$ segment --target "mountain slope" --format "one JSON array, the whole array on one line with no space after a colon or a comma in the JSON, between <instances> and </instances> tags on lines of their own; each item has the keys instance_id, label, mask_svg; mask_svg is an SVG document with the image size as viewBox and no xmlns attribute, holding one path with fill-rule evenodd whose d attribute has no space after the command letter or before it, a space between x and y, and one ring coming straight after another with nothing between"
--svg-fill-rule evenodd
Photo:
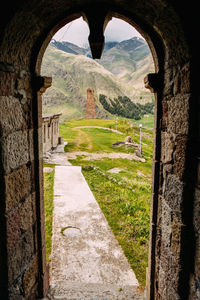
<instances>
[{"instance_id":1,"label":"mountain slope","mask_svg":"<svg viewBox=\"0 0 200 300\"><path fill-rule=\"evenodd\" d=\"M103 53L101 59L96 61L116 76L123 82L127 83L130 85L145 91L143 80L146 74L150 73L155 72L154 65L151 53L147 43L144 39L137 37L133 37L133 38L119 42L106 42ZM68 42L58 42L54 40L50 44L58 49L66 52L76 54L76 55L81 54L85 55L91 58L91 54L90 49L81 48Z\"/></svg>"},{"instance_id":2,"label":"mountain slope","mask_svg":"<svg viewBox=\"0 0 200 300\"><path fill-rule=\"evenodd\" d=\"M64 41L60 42L53 39L51 42L51 46L55 47L56 48L65 52L73 54L78 55L80 54L85 55L87 51L87 49L82 48L72 43Z\"/></svg>"},{"instance_id":3,"label":"mountain slope","mask_svg":"<svg viewBox=\"0 0 200 300\"><path fill-rule=\"evenodd\" d=\"M143 78L149 73L154 72L154 67L153 60L151 55L150 50L146 42L142 38L134 37L131 39L120 42L113 47L106 51L104 51L102 58L99 62L101 64L107 69L114 74L124 82L144 90Z\"/></svg>"},{"instance_id":4,"label":"mountain slope","mask_svg":"<svg viewBox=\"0 0 200 300\"><path fill-rule=\"evenodd\" d=\"M44 112L49 112L49 107L53 106L57 106L65 104L69 105L77 109L77 112L80 118L80 113L84 115L83 111L84 111L86 99L86 92L88 87L92 87L95 91L96 104L99 107L98 112L98 117L105 117L109 115L103 108L98 99L98 94L105 94L112 98L114 97L126 95L126 91L120 81L109 71L95 61L85 56L67 53L49 46L44 57L42 67L42 74L52 76L53 80L52 88L48 89L43 98L43 108Z\"/></svg>"},{"instance_id":5,"label":"mountain slope","mask_svg":"<svg viewBox=\"0 0 200 300\"><path fill-rule=\"evenodd\" d=\"M95 92L95 97L98 117L109 117L110 115L103 107L99 101L99 95L103 94L112 99L121 96L128 96L134 102L150 102L152 98L151 94L147 90L143 91L137 87L136 82L143 74L151 63L147 64L143 62L142 58L146 50L137 54L135 60L132 59L133 55L128 49L134 46L129 45L130 42L135 45L135 52L142 45L137 41L125 41L120 43L114 42L108 43L102 60L94 60L86 56L89 49L84 49L67 42L53 42L53 46L49 45L43 58L42 69L42 74L48 76L53 76L53 81L52 86L43 96L43 113L56 112L63 112L63 118L67 119L84 116L85 105L86 101L86 92L88 87L93 88ZM121 60L121 65L115 62L119 56ZM123 73L124 75L122 81L121 71L122 65L124 69ZM110 63L111 57L113 57L113 64ZM145 59L148 61L148 52ZM116 69L116 76L114 73L113 69ZM57 49L61 47L65 51ZM139 64L142 67L138 68Z\"/></svg>"}]
</instances>

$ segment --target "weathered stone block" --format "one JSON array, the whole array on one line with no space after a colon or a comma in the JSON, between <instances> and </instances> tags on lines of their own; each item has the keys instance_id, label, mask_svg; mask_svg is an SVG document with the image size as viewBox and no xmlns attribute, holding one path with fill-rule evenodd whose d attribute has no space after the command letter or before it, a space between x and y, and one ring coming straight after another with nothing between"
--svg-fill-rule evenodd
<instances>
[{"instance_id":1,"label":"weathered stone block","mask_svg":"<svg viewBox=\"0 0 200 300\"><path fill-rule=\"evenodd\" d=\"M22 204L19 208L20 222L19 226L22 233L26 231L29 227L33 225L33 219L32 202L32 198L30 195Z\"/></svg>"},{"instance_id":2,"label":"weathered stone block","mask_svg":"<svg viewBox=\"0 0 200 300\"><path fill-rule=\"evenodd\" d=\"M163 242L161 245L160 268L161 267L162 269L165 276L163 279L163 284L167 290L169 287L169 285L172 285L175 291L176 290L177 292L179 276L181 268L179 264L180 261L178 260L172 255L171 250L168 246L167 248ZM165 299L169 299L171 298L167 298Z\"/></svg>"},{"instance_id":3,"label":"weathered stone block","mask_svg":"<svg viewBox=\"0 0 200 300\"><path fill-rule=\"evenodd\" d=\"M25 164L29 161L29 149L28 132L26 131L18 131L11 134L4 138L2 138L2 146L3 166L6 174L7 174L12 170L13 170Z\"/></svg>"},{"instance_id":4,"label":"weathered stone block","mask_svg":"<svg viewBox=\"0 0 200 300\"><path fill-rule=\"evenodd\" d=\"M34 253L34 244L33 231L31 226L26 232L15 244L15 245L9 253L8 258L8 280L11 285L15 279L26 269L30 262Z\"/></svg>"},{"instance_id":5,"label":"weathered stone block","mask_svg":"<svg viewBox=\"0 0 200 300\"><path fill-rule=\"evenodd\" d=\"M185 136L181 136L176 138L175 146L174 159L174 173L180 177L181 179L184 174L185 170L185 164L186 154L188 138Z\"/></svg>"},{"instance_id":6,"label":"weathered stone block","mask_svg":"<svg viewBox=\"0 0 200 300\"><path fill-rule=\"evenodd\" d=\"M200 189L200 158L198 159L197 168L197 184Z\"/></svg>"},{"instance_id":7,"label":"weathered stone block","mask_svg":"<svg viewBox=\"0 0 200 300\"><path fill-rule=\"evenodd\" d=\"M34 193L36 192L32 193L32 209L33 223L37 222L36 221L37 216L36 213L36 193Z\"/></svg>"},{"instance_id":8,"label":"weathered stone block","mask_svg":"<svg viewBox=\"0 0 200 300\"><path fill-rule=\"evenodd\" d=\"M168 175L174 173L172 172L173 170L173 165L171 164L166 164L164 165L163 166L163 179L166 180L168 176ZM163 188L165 188L165 184L164 183Z\"/></svg>"},{"instance_id":9,"label":"weathered stone block","mask_svg":"<svg viewBox=\"0 0 200 300\"><path fill-rule=\"evenodd\" d=\"M168 204L170 208L171 208L173 212L180 213L182 207L183 195L183 183L174 175L168 175L166 185L165 183L164 192L164 196L165 200Z\"/></svg>"},{"instance_id":10,"label":"weathered stone block","mask_svg":"<svg viewBox=\"0 0 200 300\"><path fill-rule=\"evenodd\" d=\"M180 89L181 93L189 93L191 92L190 77L191 76L190 69L190 64L188 61L188 63L184 65L184 66L181 70L180 74L181 80Z\"/></svg>"},{"instance_id":11,"label":"weathered stone block","mask_svg":"<svg viewBox=\"0 0 200 300\"><path fill-rule=\"evenodd\" d=\"M10 286L8 290L9 294L9 300L22 300L23 298L23 293L22 282L22 278L20 277L12 284L14 285Z\"/></svg>"},{"instance_id":12,"label":"weathered stone block","mask_svg":"<svg viewBox=\"0 0 200 300\"><path fill-rule=\"evenodd\" d=\"M173 94L176 95L180 92L181 79L180 78L180 73L176 74L176 76L174 77L174 81Z\"/></svg>"},{"instance_id":13,"label":"weathered stone block","mask_svg":"<svg viewBox=\"0 0 200 300\"><path fill-rule=\"evenodd\" d=\"M0 87L1 85L0 92L0 96L8 96L12 94L14 89L14 80L15 74L13 73L0 71Z\"/></svg>"},{"instance_id":14,"label":"weathered stone block","mask_svg":"<svg viewBox=\"0 0 200 300\"><path fill-rule=\"evenodd\" d=\"M195 190L194 201L194 227L196 235L200 235L200 190L198 189Z\"/></svg>"},{"instance_id":15,"label":"weathered stone block","mask_svg":"<svg viewBox=\"0 0 200 300\"><path fill-rule=\"evenodd\" d=\"M171 230L172 232L171 223L172 213L171 209L165 201L163 199L162 204L162 219L161 223L162 237L162 242L168 247L170 246L171 238Z\"/></svg>"},{"instance_id":16,"label":"weathered stone block","mask_svg":"<svg viewBox=\"0 0 200 300\"><path fill-rule=\"evenodd\" d=\"M200 282L199 278L196 277L195 274L191 274L190 277L189 286L190 284L190 289L189 300L200 299Z\"/></svg>"},{"instance_id":17,"label":"weathered stone block","mask_svg":"<svg viewBox=\"0 0 200 300\"><path fill-rule=\"evenodd\" d=\"M172 132L176 134L181 134L186 135L188 134L189 126L189 96L184 96L178 95L170 100L168 103L168 132Z\"/></svg>"},{"instance_id":18,"label":"weathered stone block","mask_svg":"<svg viewBox=\"0 0 200 300\"><path fill-rule=\"evenodd\" d=\"M30 161L33 161L34 159L34 137L33 135L34 133L32 129L30 129L28 133L29 134L28 138L29 144L29 155Z\"/></svg>"},{"instance_id":19,"label":"weathered stone block","mask_svg":"<svg viewBox=\"0 0 200 300\"><path fill-rule=\"evenodd\" d=\"M162 141L161 150L161 159L163 163L167 163L171 161L172 160L172 156L174 148L174 137L168 133L167 132L163 132L161 137Z\"/></svg>"},{"instance_id":20,"label":"weathered stone block","mask_svg":"<svg viewBox=\"0 0 200 300\"><path fill-rule=\"evenodd\" d=\"M38 229L37 224L36 222L33 226L34 241L34 252L37 252L38 250L38 234L37 227Z\"/></svg>"},{"instance_id":21,"label":"weathered stone block","mask_svg":"<svg viewBox=\"0 0 200 300\"><path fill-rule=\"evenodd\" d=\"M7 227L7 248L9 252L15 245L18 242L19 238L19 222L20 224L19 210L17 207L15 210L10 213L7 217L6 223Z\"/></svg>"},{"instance_id":22,"label":"weathered stone block","mask_svg":"<svg viewBox=\"0 0 200 300\"><path fill-rule=\"evenodd\" d=\"M14 97L9 96L11 97L1 97L0 104L0 135L2 136L6 136L6 135L15 131L27 128L27 124L24 118L23 113L22 107L20 101Z\"/></svg>"},{"instance_id":23,"label":"weathered stone block","mask_svg":"<svg viewBox=\"0 0 200 300\"><path fill-rule=\"evenodd\" d=\"M163 94L166 96L171 95L172 95L173 91L174 78L173 73L171 69L171 67L170 69L166 63L165 69L164 86Z\"/></svg>"},{"instance_id":24,"label":"weathered stone block","mask_svg":"<svg viewBox=\"0 0 200 300\"><path fill-rule=\"evenodd\" d=\"M195 261L195 273L196 275L199 279L200 282L200 238L198 235L196 242L196 246Z\"/></svg>"},{"instance_id":25,"label":"weathered stone block","mask_svg":"<svg viewBox=\"0 0 200 300\"><path fill-rule=\"evenodd\" d=\"M16 89L19 90L24 90L29 91L30 89L30 77L28 73L26 72L28 71L22 70L21 70L19 74L19 76L16 81Z\"/></svg>"},{"instance_id":26,"label":"weathered stone block","mask_svg":"<svg viewBox=\"0 0 200 300\"><path fill-rule=\"evenodd\" d=\"M171 230L172 232L171 241L171 249L176 260L179 260L180 256L181 246L181 235L183 224L179 222L179 221L174 215L173 218Z\"/></svg>"},{"instance_id":27,"label":"weathered stone block","mask_svg":"<svg viewBox=\"0 0 200 300\"><path fill-rule=\"evenodd\" d=\"M33 258L29 266L25 272L23 278L23 286L24 294L25 296L29 295L30 292L35 284L36 281L38 277L38 255L36 254Z\"/></svg>"},{"instance_id":28,"label":"weathered stone block","mask_svg":"<svg viewBox=\"0 0 200 300\"><path fill-rule=\"evenodd\" d=\"M31 189L31 171L25 164L23 167L17 170L6 176L5 177L6 198L6 211L8 211L17 204L20 200L24 198L30 193Z\"/></svg>"},{"instance_id":29,"label":"weathered stone block","mask_svg":"<svg viewBox=\"0 0 200 300\"><path fill-rule=\"evenodd\" d=\"M176 290L175 291L175 287L172 283L171 285L169 274L166 274L161 265L159 267L159 273L158 286L158 290L159 298L157 298L155 299L164 300L168 299L173 300L180 300Z\"/></svg>"},{"instance_id":30,"label":"weathered stone block","mask_svg":"<svg viewBox=\"0 0 200 300\"><path fill-rule=\"evenodd\" d=\"M166 117L168 117L168 102L167 101L163 101L162 104L163 115L164 119Z\"/></svg>"}]
</instances>

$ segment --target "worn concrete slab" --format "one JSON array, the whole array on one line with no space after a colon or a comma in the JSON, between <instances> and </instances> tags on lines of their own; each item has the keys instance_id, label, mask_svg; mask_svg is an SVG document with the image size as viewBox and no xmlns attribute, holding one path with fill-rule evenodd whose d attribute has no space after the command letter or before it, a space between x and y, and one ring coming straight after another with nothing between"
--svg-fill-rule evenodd
<instances>
[{"instance_id":1,"label":"worn concrete slab","mask_svg":"<svg viewBox=\"0 0 200 300\"><path fill-rule=\"evenodd\" d=\"M51 154L48 159L44 159L44 162L50 164L55 164L65 166L71 166L71 164L68 160L68 156L67 153L63 152L64 153L58 153L54 152L56 153L51 153Z\"/></svg>"},{"instance_id":2,"label":"worn concrete slab","mask_svg":"<svg viewBox=\"0 0 200 300\"><path fill-rule=\"evenodd\" d=\"M140 287L131 285L132 286L123 286L111 284L100 284L98 283L94 284L90 283L86 283L66 282L68 283L59 282L57 286L53 287L53 289L49 292L48 297L51 300L146 300L144 292Z\"/></svg>"},{"instance_id":3,"label":"worn concrete slab","mask_svg":"<svg viewBox=\"0 0 200 300\"><path fill-rule=\"evenodd\" d=\"M109 284L118 285L122 288L125 286L138 286L138 282L124 255L120 246L114 236L90 189L81 172L81 167L69 166L55 166L54 196L53 233L53 239L51 263L51 282L52 286L58 286L60 282L71 282L83 284Z\"/></svg>"}]
</instances>

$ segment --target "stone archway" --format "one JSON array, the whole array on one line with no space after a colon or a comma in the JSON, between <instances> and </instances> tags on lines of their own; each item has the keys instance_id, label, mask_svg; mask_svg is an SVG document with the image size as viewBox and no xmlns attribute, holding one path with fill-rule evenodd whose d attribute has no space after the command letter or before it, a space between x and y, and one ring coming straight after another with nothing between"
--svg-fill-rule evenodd
<instances>
[{"instance_id":1,"label":"stone archway","mask_svg":"<svg viewBox=\"0 0 200 300\"><path fill-rule=\"evenodd\" d=\"M0 49L0 98L0 162L1 170L0 175L2 203L0 210L0 219L2 235L0 262L2 271L0 277L1 296L5 299L34 299L45 294L48 288L48 270L45 259L44 226L42 191L41 126L41 103L39 95L47 83L46 79L39 76L39 67L44 50L50 38L61 26L84 13L92 31L91 44L97 54L103 42L102 37L105 15L119 15L142 31L156 58L157 74L146 77L146 85L151 87L157 94L157 110L153 172L151 238L149 266L149 299L190 299L194 299L199 293L198 260L199 256L195 249L199 244L198 208L200 195L199 188L199 177L197 177L198 137L197 103L198 95L196 85L195 46L188 33L192 26L185 18L187 14L195 13L195 6L187 10L186 6L174 7L167 0L155 1L114 1L92 2L84 0L66 2L49 0L45 2L23 1L11 7L6 6L7 19L2 18ZM95 28L94 15L101 10L101 27Z\"/></svg>"},{"instance_id":2,"label":"stone archway","mask_svg":"<svg viewBox=\"0 0 200 300\"><path fill-rule=\"evenodd\" d=\"M160 118L160 114L158 114L158 102L159 104L158 98L161 99L160 94L162 90L163 68L163 62L164 58L163 47L161 40L155 35L154 37L156 41L156 48L154 45L150 37L144 32L131 20L118 13L114 12L108 12L103 9L101 17L101 29L104 29L100 32L98 31L96 37L95 35L97 26L96 22L94 27L90 28L90 35L94 37L95 40L90 41L90 45L92 48L94 44L93 55L99 57L101 50L96 53L96 49L99 47L102 48L104 43L103 31L105 30L105 24L113 17L117 17L124 20L137 28L147 40L151 49L154 61L155 68L158 73L147 75L144 80L146 88L150 89L152 93L155 93L156 105L156 117ZM38 59L36 63L36 72L39 76L41 67L42 59L45 51L51 39L60 26L61 25L56 25L51 31L44 42L42 46L38 55ZM87 14L84 12L72 15L59 23L63 26L72 20L72 19L79 18L82 13L89 26L92 21L92 14L89 15L90 19L90 23L87 19ZM147 288L149 294L151 288L149 284L154 276L154 270L152 270L152 275L149 270L147 276L148 280L148 284ZM153 238L152 240L152 246L150 254L150 260L154 259L155 253L155 246ZM157 191L152 200L152 207L157 207ZM160 131L158 128L156 136L156 140L157 146L160 142ZM157 151L154 160L160 161L159 151ZM157 211L158 210L154 209L152 218L157 219ZM42 105L40 100L40 106L39 111L42 111ZM153 176L159 176L156 172ZM159 58L157 55L157 50L159 53ZM152 232L153 236L155 235L155 232ZM92 29L95 31L91 34ZM159 122L157 119L155 123ZM157 177L155 181L159 180ZM101 9L99 7L98 11Z\"/></svg>"}]
</instances>

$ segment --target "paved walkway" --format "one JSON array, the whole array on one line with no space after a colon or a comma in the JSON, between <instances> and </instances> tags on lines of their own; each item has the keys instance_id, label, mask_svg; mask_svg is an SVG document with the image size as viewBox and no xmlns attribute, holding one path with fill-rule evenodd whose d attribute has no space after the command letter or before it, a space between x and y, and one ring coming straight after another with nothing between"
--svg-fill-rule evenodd
<instances>
[{"instance_id":1,"label":"paved walkway","mask_svg":"<svg viewBox=\"0 0 200 300\"><path fill-rule=\"evenodd\" d=\"M109 226L81 172L81 167L69 166L55 166L54 198L53 231L52 243L51 276L52 294L53 292L55 299L68 299L87 300L96 299L100 300L115 299L143 299L134 291L138 289L138 282L124 255Z\"/></svg>"}]
</instances>

